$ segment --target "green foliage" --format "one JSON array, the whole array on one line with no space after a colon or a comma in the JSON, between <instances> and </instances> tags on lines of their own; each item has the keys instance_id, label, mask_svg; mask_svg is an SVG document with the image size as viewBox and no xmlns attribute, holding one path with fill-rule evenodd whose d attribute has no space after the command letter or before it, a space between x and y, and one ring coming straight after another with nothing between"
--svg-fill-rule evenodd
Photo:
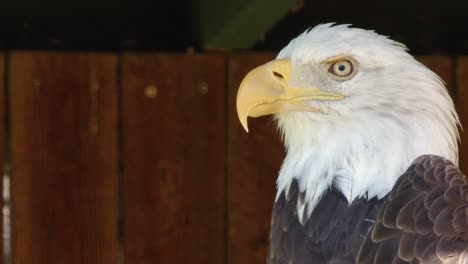
<instances>
[{"instance_id":1,"label":"green foliage","mask_svg":"<svg viewBox=\"0 0 468 264\"><path fill-rule=\"evenodd\" d=\"M226 0L222 1L218 0L198 0L193 7L195 11L196 30L199 37L204 48L217 48L240 49L250 48L269 29L279 20L286 15L293 5L298 0Z\"/></svg>"}]
</instances>

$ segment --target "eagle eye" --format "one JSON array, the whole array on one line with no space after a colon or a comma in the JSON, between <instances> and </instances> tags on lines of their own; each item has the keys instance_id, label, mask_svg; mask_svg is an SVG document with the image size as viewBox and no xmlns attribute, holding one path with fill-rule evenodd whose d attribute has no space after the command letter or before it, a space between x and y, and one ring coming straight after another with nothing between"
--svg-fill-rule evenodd
<instances>
[{"instance_id":1,"label":"eagle eye","mask_svg":"<svg viewBox=\"0 0 468 264\"><path fill-rule=\"evenodd\" d=\"M334 61L334 62L330 64L328 71L334 79L341 81L347 80L352 78L356 72L356 68L353 61L349 59L342 59L340 60Z\"/></svg>"}]
</instances>

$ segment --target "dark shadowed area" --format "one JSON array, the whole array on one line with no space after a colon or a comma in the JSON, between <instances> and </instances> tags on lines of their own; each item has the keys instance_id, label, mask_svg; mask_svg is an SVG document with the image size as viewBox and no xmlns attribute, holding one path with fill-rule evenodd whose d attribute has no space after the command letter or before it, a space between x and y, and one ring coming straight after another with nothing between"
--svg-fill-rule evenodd
<instances>
[{"instance_id":1,"label":"dark shadowed area","mask_svg":"<svg viewBox=\"0 0 468 264\"><path fill-rule=\"evenodd\" d=\"M374 30L407 44L413 52L420 54L451 54L468 53L468 21L466 17L468 1L400 1L341 1L285 0L283 5L263 0L221 1L208 0L158 1L141 0L137 1L122 0L116 1L64 1L47 0L41 1L19 0L0 2L0 47L9 48L42 49L119 50L127 49L184 51L188 48L199 50L210 48L222 49L226 48L264 50L277 50L284 46L289 40L306 29L320 23L332 22L352 24L356 26ZM238 42L243 38L248 38L248 41Z\"/></svg>"}]
</instances>

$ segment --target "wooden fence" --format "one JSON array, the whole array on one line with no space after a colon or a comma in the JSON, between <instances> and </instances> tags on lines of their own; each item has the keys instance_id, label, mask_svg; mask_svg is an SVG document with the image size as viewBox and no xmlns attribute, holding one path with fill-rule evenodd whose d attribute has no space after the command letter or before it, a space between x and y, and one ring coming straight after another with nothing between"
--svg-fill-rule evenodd
<instances>
[{"instance_id":1,"label":"wooden fence","mask_svg":"<svg viewBox=\"0 0 468 264\"><path fill-rule=\"evenodd\" d=\"M270 118L250 119L251 134L245 134L236 117L235 98L238 84L248 70L273 58L273 54L244 53L174 54L127 53L121 54L37 52L8 52L0 55L0 102L5 102L0 109L0 158L11 181L10 194L4 201L4 227L9 227L7 219L11 220L11 231L4 229L4 263L25 264L67 264L120 263L137 264L160 263L225 264L265 263L271 209L275 192L275 181L284 153ZM454 98L463 123L468 124L468 58L422 57L421 61L430 67L446 81L451 94ZM462 147L461 163L468 169L468 143Z\"/></svg>"}]
</instances>

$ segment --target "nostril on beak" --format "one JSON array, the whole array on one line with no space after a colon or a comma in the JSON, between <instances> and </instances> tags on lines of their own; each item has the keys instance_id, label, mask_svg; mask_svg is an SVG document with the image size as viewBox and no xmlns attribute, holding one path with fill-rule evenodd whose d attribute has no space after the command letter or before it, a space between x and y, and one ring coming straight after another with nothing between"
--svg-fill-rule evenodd
<instances>
[{"instance_id":1,"label":"nostril on beak","mask_svg":"<svg viewBox=\"0 0 468 264\"><path fill-rule=\"evenodd\" d=\"M276 71L272 71L273 75L277 78L281 80L284 80L284 76L280 73Z\"/></svg>"}]
</instances>

